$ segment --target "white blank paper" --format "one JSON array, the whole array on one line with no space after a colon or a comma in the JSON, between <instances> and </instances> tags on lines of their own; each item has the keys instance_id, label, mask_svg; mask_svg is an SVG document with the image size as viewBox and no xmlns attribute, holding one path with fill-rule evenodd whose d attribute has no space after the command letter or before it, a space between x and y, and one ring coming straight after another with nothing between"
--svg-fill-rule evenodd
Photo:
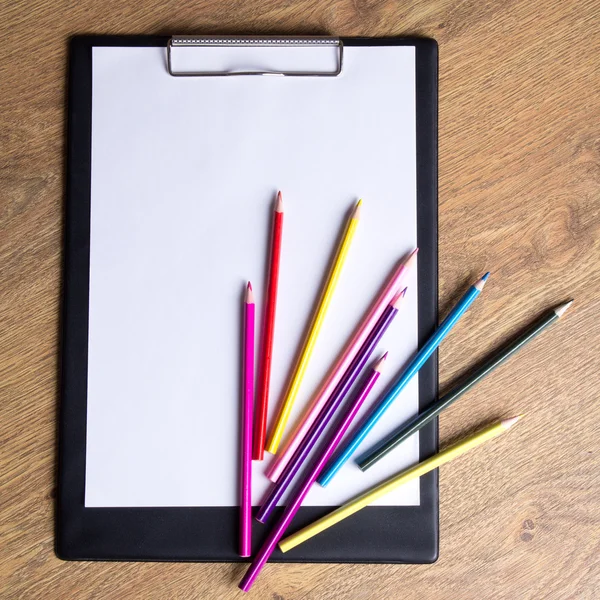
<instances>
[{"instance_id":1,"label":"white blank paper","mask_svg":"<svg viewBox=\"0 0 600 600\"><path fill-rule=\"evenodd\" d=\"M247 279L253 282L260 317L265 283L265 269L273 201L278 188L283 191L285 214L269 419L271 423L348 213L360 196L363 200L363 217L286 432L288 434L398 259L416 246L415 52L413 47L346 47L343 75L333 78L256 77L174 78L166 72L164 48L98 47L93 50L91 230L86 472L86 507L233 506L238 504L241 300ZM414 436L364 475L351 461L325 490L315 486L304 504L336 506L418 460L418 436ZM377 399L417 347L417 281L413 271L405 304L380 346L389 353L388 365L368 405ZM363 451L418 410L418 383L415 378L361 447ZM420 484L415 480L379 502L388 505L418 505ZM263 473L268 460L253 465L253 502L258 505L269 484Z\"/></svg>"}]
</instances>

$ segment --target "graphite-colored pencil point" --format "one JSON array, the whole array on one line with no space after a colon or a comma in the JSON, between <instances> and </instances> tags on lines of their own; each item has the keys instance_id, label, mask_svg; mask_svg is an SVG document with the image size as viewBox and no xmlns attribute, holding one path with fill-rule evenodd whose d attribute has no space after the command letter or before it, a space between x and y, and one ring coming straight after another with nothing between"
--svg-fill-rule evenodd
<instances>
[{"instance_id":1,"label":"graphite-colored pencil point","mask_svg":"<svg viewBox=\"0 0 600 600\"><path fill-rule=\"evenodd\" d=\"M524 415L522 414L508 419L506 419L501 422L502 426L506 429L508 429L518 422Z\"/></svg>"},{"instance_id":2,"label":"graphite-colored pencil point","mask_svg":"<svg viewBox=\"0 0 600 600\"><path fill-rule=\"evenodd\" d=\"M373 367L373 370L379 372L382 370L388 355L388 352L386 351Z\"/></svg>"},{"instance_id":3,"label":"graphite-colored pencil point","mask_svg":"<svg viewBox=\"0 0 600 600\"><path fill-rule=\"evenodd\" d=\"M254 296L252 286L250 282L248 282L245 300L247 304L253 304L254 302Z\"/></svg>"},{"instance_id":4,"label":"graphite-colored pencil point","mask_svg":"<svg viewBox=\"0 0 600 600\"><path fill-rule=\"evenodd\" d=\"M480 291L483 289L485 285L490 274L490 272L487 272L478 282L474 284L474 287Z\"/></svg>"},{"instance_id":5,"label":"graphite-colored pencil point","mask_svg":"<svg viewBox=\"0 0 600 600\"><path fill-rule=\"evenodd\" d=\"M285 212L283 210L283 205L282 194L280 190L277 195L276 205L275 208L275 212L281 213Z\"/></svg>"},{"instance_id":6,"label":"graphite-colored pencil point","mask_svg":"<svg viewBox=\"0 0 600 600\"><path fill-rule=\"evenodd\" d=\"M357 203L352 215L351 219L360 219L361 213L362 199L360 199Z\"/></svg>"},{"instance_id":7,"label":"graphite-colored pencil point","mask_svg":"<svg viewBox=\"0 0 600 600\"><path fill-rule=\"evenodd\" d=\"M391 306L396 309L398 309L407 292L407 288L405 288L397 294L394 298L391 303Z\"/></svg>"},{"instance_id":8,"label":"graphite-colored pencil point","mask_svg":"<svg viewBox=\"0 0 600 600\"><path fill-rule=\"evenodd\" d=\"M555 308L554 311L555 313L559 318L563 316L567 309L572 305L574 300L572 298L571 300Z\"/></svg>"}]
</instances>

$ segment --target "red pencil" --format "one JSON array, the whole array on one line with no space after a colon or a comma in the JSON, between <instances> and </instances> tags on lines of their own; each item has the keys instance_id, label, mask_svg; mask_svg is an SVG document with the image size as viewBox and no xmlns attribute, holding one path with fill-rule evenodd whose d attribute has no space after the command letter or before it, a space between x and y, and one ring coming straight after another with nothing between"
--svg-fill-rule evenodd
<instances>
[{"instance_id":1,"label":"red pencil","mask_svg":"<svg viewBox=\"0 0 600 600\"><path fill-rule=\"evenodd\" d=\"M283 215L282 193L278 192L273 218L272 243L270 255L270 267L263 323L260 368L258 379L256 406L255 428L253 438L253 460L263 460L266 434L266 427L270 380L274 330L281 250Z\"/></svg>"}]
</instances>

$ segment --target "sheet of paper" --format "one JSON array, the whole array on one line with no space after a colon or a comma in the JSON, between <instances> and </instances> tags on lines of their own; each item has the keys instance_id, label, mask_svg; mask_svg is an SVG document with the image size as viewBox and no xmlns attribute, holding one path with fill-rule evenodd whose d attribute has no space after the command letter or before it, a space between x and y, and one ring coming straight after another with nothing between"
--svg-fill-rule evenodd
<instances>
[{"instance_id":1,"label":"sheet of paper","mask_svg":"<svg viewBox=\"0 0 600 600\"><path fill-rule=\"evenodd\" d=\"M218 78L171 77L166 73L164 48L99 47L93 49L93 99L89 344L86 476L86 507L229 506L238 505L241 301L247 279L253 282L261 315L272 206L278 188L284 193L285 215L269 424L283 392L347 215L359 197L363 199L363 217L286 432L288 433L398 259L416 246L415 54L412 47L346 47L343 75L333 78L230 77ZM418 459L418 435L364 475L350 462L326 489L312 488L306 505L338 505ZM389 349L388 366L369 402L373 402L416 349L417 341L416 273L411 274L406 302L375 355ZM418 381L412 381L362 447L366 448L418 410ZM417 480L381 500L382 505L414 505L420 503ZM269 484L263 473L267 462L254 463L253 502L258 505Z\"/></svg>"}]
</instances>

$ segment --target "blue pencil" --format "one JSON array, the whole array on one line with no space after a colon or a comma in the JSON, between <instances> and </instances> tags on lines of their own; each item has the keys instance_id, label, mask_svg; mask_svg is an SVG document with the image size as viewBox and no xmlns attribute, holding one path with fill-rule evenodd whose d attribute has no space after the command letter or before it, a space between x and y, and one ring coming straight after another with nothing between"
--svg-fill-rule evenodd
<instances>
[{"instance_id":1,"label":"blue pencil","mask_svg":"<svg viewBox=\"0 0 600 600\"><path fill-rule=\"evenodd\" d=\"M349 459L385 412L427 360L481 292L489 275L489 271L479 281L469 288L465 294L434 333L409 364L402 372L383 397L371 410L365 417L359 427L341 447L328 464L317 481L322 487L326 486L339 470Z\"/></svg>"}]
</instances>

